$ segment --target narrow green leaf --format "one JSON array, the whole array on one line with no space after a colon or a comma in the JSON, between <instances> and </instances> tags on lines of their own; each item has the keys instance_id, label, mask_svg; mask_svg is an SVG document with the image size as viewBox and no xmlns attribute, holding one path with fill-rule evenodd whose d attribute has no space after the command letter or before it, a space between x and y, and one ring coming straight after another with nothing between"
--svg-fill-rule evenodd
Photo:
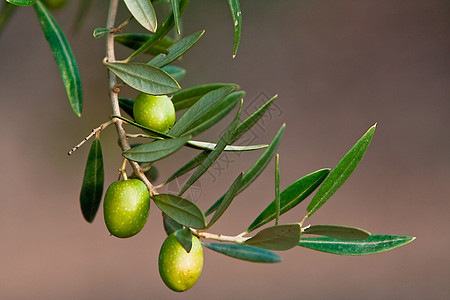
<instances>
[{"instance_id":1,"label":"narrow green leaf","mask_svg":"<svg viewBox=\"0 0 450 300\"><path fill-rule=\"evenodd\" d=\"M179 4L178 0L171 0L172 9L175 22L177 33L180 34L180 17Z\"/></svg>"},{"instance_id":2,"label":"narrow green leaf","mask_svg":"<svg viewBox=\"0 0 450 300\"><path fill-rule=\"evenodd\" d=\"M277 263L282 261L281 257L273 252L268 250L246 245L225 244L215 243L204 243L203 246L217 252L234 258L252 262L265 263Z\"/></svg>"},{"instance_id":3,"label":"narrow green leaf","mask_svg":"<svg viewBox=\"0 0 450 300\"><path fill-rule=\"evenodd\" d=\"M163 67L162 66L162 70L169 74L169 75L177 81L179 82L180 81L184 78L186 74L186 70L178 66L171 65L167 65Z\"/></svg>"},{"instance_id":4,"label":"narrow green leaf","mask_svg":"<svg viewBox=\"0 0 450 300\"><path fill-rule=\"evenodd\" d=\"M239 46L241 34L242 26L242 12L241 12L239 0L228 0L228 2L233 21L234 31L234 41L233 54L233 58L235 57Z\"/></svg>"},{"instance_id":5,"label":"narrow green leaf","mask_svg":"<svg viewBox=\"0 0 450 300\"><path fill-rule=\"evenodd\" d=\"M114 73L129 86L139 91L153 95L164 95L172 93L180 89L180 87L176 80L160 69L143 63L111 63L105 62L104 64Z\"/></svg>"},{"instance_id":6,"label":"narrow green leaf","mask_svg":"<svg viewBox=\"0 0 450 300\"><path fill-rule=\"evenodd\" d=\"M166 194L159 194L152 196L152 198L161 211L166 214L175 221L185 226L194 228L198 229L202 229L206 227L206 222L204 214L202 210L194 203L188 200L174 195Z\"/></svg>"},{"instance_id":7,"label":"narrow green leaf","mask_svg":"<svg viewBox=\"0 0 450 300\"><path fill-rule=\"evenodd\" d=\"M90 223L92 223L96 215L102 198L104 181L104 173L102 153L101 145L99 139L95 137L89 152L84 175L80 196L80 204L82 213L85 219Z\"/></svg>"},{"instance_id":8,"label":"narrow green leaf","mask_svg":"<svg viewBox=\"0 0 450 300\"><path fill-rule=\"evenodd\" d=\"M192 246L192 231L188 228L182 228L180 229L179 229L174 232L174 236L175 236L177 240L180 244L186 251L188 254L191 250Z\"/></svg>"},{"instance_id":9,"label":"narrow green leaf","mask_svg":"<svg viewBox=\"0 0 450 300\"><path fill-rule=\"evenodd\" d=\"M95 28L93 33L93 37L96 38L100 38L104 36L110 32L110 29L106 28L104 28L98 27L100 28Z\"/></svg>"},{"instance_id":10,"label":"narrow green leaf","mask_svg":"<svg viewBox=\"0 0 450 300\"><path fill-rule=\"evenodd\" d=\"M189 107L196 103L199 99L209 92L224 87L229 86L233 86L235 90L240 87L236 84L220 83L214 83L212 84L208 84L196 86L189 88L181 90L173 94L172 101L176 110L184 109Z\"/></svg>"},{"instance_id":11,"label":"narrow green leaf","mask_svg":"<svg viewBox=\"0 0 450 300\"><path fill-rule=\"evenodd\" d=\"M125 3L128 9L135 19L146 29L152 32L155 32L157 28L157 20L155 12L152 3L148 0L124 0Z\"/></svg>"},{"instance_id":12,"label":"narrow green leaf","mask_svg":"<svg viewBox=\"0 0 450 300\"><path fill-rule=\"evenodd\" d=\"M148 62L148 64L160 68L169 64L177 59L187 51L198 41L205 31L199 31L185 37L178 41L168 48L168 53L166 54L161 53Z\"/></svg>"},{"instance_id":13,"label":"narrow green leaf","mask_svg":"<svg viewBox=\"0 0 450 300\"><path fill-rule=\"evenodd\" d=\"M310 203L307 208L308 216L309 217L323 205L350 176L363 157L371 141L377 125L373 125L361 138L347 153L337 165L330 173L317 192Z\"/></svg>"},{"instance_id":14,"label":"narrow green leaf","mask_svg":"<svg viewBox=\"0 0 450 300\"><path fill-rule=\"evenodd\" d=\"M370 237L364 240L354 241L344 241L327 237L302 238L299 243L299 246L323 252L340 255L366 255L388 251L399 247L409 243L415 239L416 237L387 235L371 235Z\"/></svg>"},{"instance_id":15,"label":"narrow green leaf","mask_svg":"<svg viewBox=\"0 0 450 300\"><path fill-rule=\"evenodd\" d=\"M262 172L268 164L274 155L277 149L283 135L285 127L284 123L274 138L269 146L265 151L243 176L242 183L238 193L240 193L252 183ZM208 215L215 211L219 206L222 201L224 196L219 199L207 210L206 215Z\"/></svg>"},{"instance_id":16,"label":"narrow green leaf","mask_svg":"<svg viewBox=\"0 0 450 300\"><path fill-rule=\"evenodd\" d=\"M112 117L120 119L126 122L131 125L144 130L151 134L153 138L161 138L168 139L173 138L173 137L160 132L156 131L144 126L120 116L113 115Z\"/></svg>"},{"instance_id":17,"label":"narrow green leaf","mask_svg":"<svg viewBox=\"0 0 450 300\"><path fill-rule=\"evenodd\" d=\"M236 141L244 134L249 130L258 122L268 109L273 102L278 96L277 94L270 99L256 111L242 122L238 126L236 130L235 135L232 142L233 143Z\"/></svg>"},{"instance_id":18,"label":"narrow green leaf","mask_svg":"<svg viewBox=\"0 0 450 300\"><path fill-rule=\"evenodd\" d=\"M29 6L35 4L36 0L5 0L8 2L15 5L20 6Z\"/></svg>"},{"instance_id":19,"label":"narrow green leaf","mask_svg":"<svg viewBox=\"0 0 450 300\"><path fill-rule=\"evenodd\" d=\"M169 235L174 232L178 230L183 228L183 225L180 224L165 214L163 212L163 223L166 234Z\"/></svg>"},{"instance_id":20,"label":"narrow green leaf","mask_svg":"<svg viewBox=\"0 0 450 300\"><path fill-rule=\"evenodd\" d=\"M130 117L134 119L133 107L134 105L135 100L133 99L123 98L119 98L119 104L120 108L124 110Z\"/></svg>"},{"instance_id":21,"label":"narrow green leaf","mask_svg":"<svg viewBox=\"0 0 450 300\"><path fill-rule=\"evenodd\" d=\"M238 192L238 190L241 184L243 173L241 173L235 180L230 187L226 193L225 192L224 198L220 205L213 216L209 222L207 226L207 228L211 227L223 214L229 206Z\"/></svg>"},{"instance_id":22,"label":"narrow green leaf","mask_svg":"<svg viewBox=\"0 0 450 300\"><path fill-rule=\"evenodd\" d=\"M187 128L184 134L195 136L205 131L211 127L216 124L228 114L237 104L241 100L246 93L242 91L234 92L228 95L224 100L220 102L215 106L207 113L202 117L192 124Z\"/></svg>"},{"instance_id":23,"label":"narrow green leaf","mask_svg":"<svg viewBox=\"0 0 450 300\"><path fill-rule=\"evenodd\" d=\"M125 46L135 50L138 49L151 38L155 34L131 33L124 33L122 34L115 34L114 38L116 42L117 42ZM168 49L174 42L170 37L164 36L156 42L152 47L148 48L144 53L152 55L156 56L162 53L168 54Z\"/></svg>"},{"instance_id":24,"label":"narrow green leaf","mask_svg":"<svg viewBox=\"0 0 450 300\"><path fill-rule=\"evenodd\" d=\"M166 184L192 170L201 164L207 157L210 151L203 151L203 152L199 154L186 164L179 169L167 179L164 183Z\"/></svg>"},{"instance_id":25,"label":"narrow green leaf","mask_svg":"<svg viewBox=\"0 0 450 300\"><path fill-rule=\"evenodd\" d=\"M371 236L370 232L359 228L353 227L344 226L336 225L312 225L304 229L303 234L309 234L320 235L325 236L343 241L349 241L362 240L366 239Z\"/></svg>"},{"instance_id":26,"label":"narrow green leaf","mask_svg":"<svg viewBox=\"0 0 450 300\"><path fill-rule=\"evenodd\" d=\"M325 179L329 173L331 169L321 169L305 176L299 179L283 191L280 195L280 215L285 213L297 205L310 195ZM250 232L276 218L276 204L273 200L267 207L253 222L246 231Z\"/></svg>"},{"instance_id":27,"label":"narrow green leaf","mask_svg":"<svg viewBox=\"0 0 450 300\"><path fill-rule=\"evenodd\" d=\"M206 94L193 105L190 109L185 112L169 131L168 134L174 136L179 136L183 134L187 129L191 125L211 110L214 106L225 98L229 94L233 91L234 87L230 86L226 86L212 91Z\"/></svg>"},{"instance_id":28,"label":"narrow green leaf","mask_svg":"<svg viewBox=\"0 0 450 300\"><path fill-rule=\"evenodd\" d=\"M227 145L223 151L234 152L250 151L257 150L258 150L269 147L265 144L260 144L258 145L241 146ZM216 148L217 144L208 142L196 141L191 140L187 143L194 148L202 149L207 150L213 150Z\"/></svg>"},{"instance_id":29,"label":"narrow green leaf","mask_svg":"<svg viewBox=\"0 0 450 300\"><path fill-rule=\"evenodd\" d=\"M179 194L180 196L195 182L207 171L218 158L225 148L226 146L232 138L234 130L236 129L239 119L242 107L242 100L240 107L235 117L229 126L226 131L219 140L215 149L209 153L207 157L198 168L187 181L181 190Z\"/></svg>"},{"instance_id":30,"label":"narrow green leaf","mask_svg":"<svg viewBox=\"0 0 450 300\"><path fill-rule=\"evenodd\" d=\"M5 2L1 7L0 10L0 37L1 35L3 30L8 23L10 19L16 11L17 10L17 6Z\"/></svg>"},{"instance_id":31,"label":"narrow green leaf","mask_svg":"<svg viewBox=\"0 0 450 300\"><path fill-rule=\"evenodd\" d=\"M301 226L297 223L292 224L286 224L273 226L268 228L264 229L251 238L245 241L246 244L270 250L280 250L278 251L288 250L298 245L300 240L301 232Z\"/></svg>"},{"instance_id":32,"label":"narrow green leaf","mask_svg":"<svg viewBox=\"0 0 450 300\"><path fill-rule=\"evenodd\" d=\"M279 172L280 174L279 165L279 154L276 155L275 164L275 208L276 206L275 213L276 211L275 220L276 220L275 225L278 225L279 221L280 211L280 194L279 187L280 183Z\"/></svg>"},{"instance_id":33,"label":"narrow green leaf","mask_svg":"<svg viewBox=\"0 0 450 300\"><path fill-rule=\"evenodd\" d=\"M77 64L69 44L64 34L43 3L38 0L34 5L34 6L38 19L55 59L61 75L69 100L71 107L77 116L81 116L83 100L82 97L82 87Z\"/></svg>"},{"instance_id":34,"label":"narrow green leaf","mask_svg":"<svg viewBox=\"0 0 450 300\"><path fill-rule=\"evenodd\" d=\"M173 11L172 13L162 24L151 38L149 39L125 60L129 61L141 53L146 51L153 46L162 38L168 34L175 24L174 20L174 16ZM181 17L181 15L189 2L189 0L180 0L179 5L179 14Z\"/></svg>"},{"instance_id":35,"label":"narrow green leaf","mask_svg":"<svg viewBox=\"0 0 450 300\"><path fill-rule=\"evenodd\" d=\"M128 159L133 161L140 162L153 162L163 158L175 152L185 145L190 138L190 136L183 136L183 137L172 139L157 140L150 143L143 144L135 147L123 152L123 156Z\"/></svg>"}]
</instances>

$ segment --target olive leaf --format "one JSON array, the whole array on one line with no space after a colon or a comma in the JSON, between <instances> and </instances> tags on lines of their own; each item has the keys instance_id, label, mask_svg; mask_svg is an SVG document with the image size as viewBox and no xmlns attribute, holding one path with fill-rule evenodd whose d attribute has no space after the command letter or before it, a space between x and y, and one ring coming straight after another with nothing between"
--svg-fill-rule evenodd
<instances>
[{"instance_id":1,"label":"olive leaf","mask_svg":"<svg viewBox=\"0 0 450 300\"><path fill-rule=\"evenodd\" d=\"M174 103L175 110L179 110L187 108L194 104L207 93L220 88L228 86L233 86L235 90L239 88L239 86L235 84L223 83L213 83L211 84L206 84L183 89L174 93L172 99L173 105Z\"/></svg>"},{"instance_id":2,"label":"olive leaf","mask_svg":"<svg viewBox=\"0 0 450 300\"><path fill-rule=\"evenodd\" d=\"M152 4L150 0L124 0L125 3L128 9L136 20L146 29L152 32L155 32L157 25L157 20L155 12Z\"/></svg>"},{"instance_id":3,"label":"olive leaf","mask_svg":"<svg viewBox=\"0 0 450 300\"><path fill-rule=\"evenodd\" d=\"M82 87L78 67L75 58L68 42L63 32L48 10L42 2L38 1L34 3L35 11L47 41L51 49L57 65L68 96L71 107L77 116L81 116L83 103L82 92Z\"/></svg>"},{"instance_id":4,"label":"olive leaf","mask_svg":"<svg viewBox=\"0 0 450 300\"><path fill-rule=\"evenodd\" d=\"M172 93L180 89L180 87L176 80L162 70L147 64L139 63L113 63L105 62L103 63L125 83L136 90L153 95L164 95Z\"/></svg>"},{"instance_id":5,"label":"olive leaf","mask_svg":"<svg viewBox=\"0 0 450 300\"><path fill-rule=\"evenodd\" d=\"M279 161L279 154L276 155L275 164L275 211L275 225L278 225L279 221L280 211L280 193L279 189L280 181L280 177L279 172L280 174Z\"/></svg>"},{"instance_id":6,"label":"olive leaf","mask_svg":"<svg viewBox=\"0 0 450 300\"><path fill-rule=\"evenodd\" d=\"M8 2L15 5L20 6L28 6L32 5L37 1L35 0L5 0Z\"/></svg>"},{"instance_id":7,"label":"olive leaf","mask_svg":"<svg viewBox=\"0 0 450 300\"><path fill-rule=\"evenodd\" d=\"M354 241L345 241L328 237L320 237L302 238L299 243L299 246L310 249L323 252L340 255L365 255L383 252L394 249L407 244L414 240L416 237L389 235L372 235L366 239Z\"/></svg>"},{"instance_id":8,"label":"olive leaf","mask_svg":"<svg viewBox=\"0 0 450 300\"><path fill-rule=\"evenodd\" d=\"M277 263L282 261L281 257L275 253L268 250L246 245L225 244L215 243L203 243L203 246L216 252L229 256L233 258L242 260L246 261L262 263Z\"/></svg>"},{"instance_id":9,"label":"olive leaf","mask_svg":"<svg viewBox=\"0 0 450 300\"><path fill-rule=\"evenodd\" d=\"M351 149L347 153L337 165L330 173L321 186L311 201L307 208L307 217L309 217L323 205L350 176L365 154L375 132L376 124L371 127Z\"/></svg>"},{"instance_id":10,"label":"olive leaf","mask_svg":"<svg viewBox=\"0 0 450 300\"><path fill-rule=\"evenodd\" d=\"M150 143L143 144L132 148L124 152L123 151L123 156L128 159L133 161L140 162L153 162L163 158L179 150L182 146L186 144L191 137L189 136L183 136L183 137L172 139L157 140Z\"/></svg>"},{"instance_id":11,"label":"olive leaf","mask_svg":"<svg viewBox=\"0 0 450 300\"><path fill-rule=\"evenodd\" d=\"M242 29L242 12L241 12L239 0L228 0L228 2L231 14L233 20L234 36L233 57L233 59L236 55L240 42L241 33Z\"/></svg>"},{"instance_id":12,"label":"olive leaf","mask_svg":"<svg viewBox=\"0 0 450 300\"><path fill-rule=\"evenodd\" d=\"M168 216L164 213L163 214L163 224L166 234L169 235L179 229L183 228L183 225L180 224Z\"/></svg>"},{"instance_id":13,"label":"olive leaf","mask_svg":"<svg viewBox=\"0 0 450 300\"><path fill-rule=\"evenodd\" d=\"M178 0L170 0L172 6L172 10L176 27L177 33L180 34L180 17L179 4Z\"/></svg>"},{"instance_id":14,"label":"olive leaf","mask_svg":"<svg viewBox=\"0 0 450 300\"><path fill-rule=\"evenodd\" d=\"M366 239L371 236L370 232L359 228L346 226L336 225L312 225L305 228L303 232L305 234L310 234L326 236L331 238L338 239L342 241L349 241L362 240Z\"/></svg>"},{"instance_id":15,"label":"olive leaf","mask_svg":"<svg viewBox=\"0 0 450 300\"><path fill-rule=\"evenodd\" d=\"M138 49L150 39L151 39L154 34L142 33L122 33L114 35L114 40L122 45L130 48L136 50ZM170 37L164 36L157 40L152 46L147 49L144 53L156 56L161 53L168 54L168 49L174 42Z\"/></svg>"},{"instance_id":16,"label":"olive leaf","mask_svg":"<svg viewBox=\"0 0 450 300\"><path fill-rule=\"evenodd\" d=\"M179 229L174 232L174 236L175 236L177 240L180 244L186 251L188 254L191 250L192 246L192 231L188 228L182 228L180 229Z\"/></svg>"},{"instance_id":17,"label":"olive leaf","mask_svg":"<svg viewBox=\"0 0 450 300\"><path fill-rule=\"evenodd\" d=\"M104 182L104 172L102 152L101 145L99 139L95 138L92 144L88 155L80 196L80 204L83 216L90 223L92 223L96 215L102 198Z\"/></svg>"},{"instance_id":18,"label":"olive leaf","mask_svg":"<svg viewBox=\"0 0 450 300\"><path fill-rule=\"evenodd\" d=\"M193 202L175 195L167 194L160 194L151 196L158 208L168 216L178 223L185 226L194 228L198 229L202 229L206 227L206 221L205 216L202 210Z\"/></svg>"},{"instance_id":19,"label":"olive leaf","mask_svg":"<svg viewBox=\"0 0 450 300\"><path fill-rule=\"evenodd\" d=\"M185 76L186 74L186 70L178 66L172 65L167 65L161 68L161 69L167 73L178 82L182 80Z\"/></svg>"},{"instance_id":20,"label":"olive leaf","mask_svg":"<svg viewBox=\"0 0 450 300\"><path fill-rule=\"evenodd\" d=\"M288 250L298 245L300 240L301 232L301 227L299 223L292 224L288 224L278 225L266 228L259 232L251 238L245 241L245 244L254 246L270 250L277 250L281 251Z\"/></svg>"}]
</instances>

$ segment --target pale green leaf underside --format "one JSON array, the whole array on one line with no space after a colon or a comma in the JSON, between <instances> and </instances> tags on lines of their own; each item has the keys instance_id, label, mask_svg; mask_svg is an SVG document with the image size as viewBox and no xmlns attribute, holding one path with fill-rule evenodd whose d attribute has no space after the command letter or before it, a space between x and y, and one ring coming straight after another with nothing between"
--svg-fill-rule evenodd
<instances>
[{"instance_id":1,"label":"pale green leaf underside","mask_svg":"<svg viewBox=\"0 0 450 300\"><path fill-rule=\"evenodd\" d=\"M358 241L344 241L327 237L320 237L302 238L299 243L299 246L323 252L340 255L365 255L378 253L388 251L399 247L409 243L415 239L416 237L388 235L373 235L366 239Z\"/></svg>"},{"instance_id":2,"label":"pale green leaf underside","mask_svg":"<svg viewBox=\"0 0 450 300\"><path fill-rule=\"evenodd\" d=\"M150 0L124 0L125 3L128 9L136 20L146 29L151 32L155 32L157 27L157 20L155 12L152 4Z\"/></svg>"},{"instance_id":3,"label":"pale green leaf underside","mask_svg":"<svg viewBox=\"0 0 450 300\"><path fill-rule=\"evenodd\" d=\"M246 245L225 244L215 243L206 243L202 244L207 248L222 254L229 256L233 258L242 260L246 261L262 263L277 263L282 261L281 257L275 253L268 250Z\"/></svg>"},{"instance_id":4,"label":"pale green leaf underside","mask_svg":"<svg viewBox=\"0 0 450 300\"><path fill-rule=\"evenodd\" d=\"M338 225L312 225L304 229L303 234L310 234L326 236L331 238L338 239L344 241L348 241L363 240L371 236L371 233L365 230L355 227L344 226Z\"/></svg>"}]
</instances>

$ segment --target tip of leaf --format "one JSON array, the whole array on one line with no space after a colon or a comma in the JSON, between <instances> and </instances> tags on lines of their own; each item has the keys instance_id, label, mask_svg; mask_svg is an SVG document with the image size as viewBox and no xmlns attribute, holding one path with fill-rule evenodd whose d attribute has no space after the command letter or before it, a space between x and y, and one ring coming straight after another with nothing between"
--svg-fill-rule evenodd
<instances>
[{"instance_id":1,"label":"tip of leaf","mask_svg":"<svg viewBox=\"0 0 450 300\"><path fill-rule=\"evenodd\" d=\"M236 54L233 54L232 56L233 60L236 56Z\"/></svg>"}]
</instances>

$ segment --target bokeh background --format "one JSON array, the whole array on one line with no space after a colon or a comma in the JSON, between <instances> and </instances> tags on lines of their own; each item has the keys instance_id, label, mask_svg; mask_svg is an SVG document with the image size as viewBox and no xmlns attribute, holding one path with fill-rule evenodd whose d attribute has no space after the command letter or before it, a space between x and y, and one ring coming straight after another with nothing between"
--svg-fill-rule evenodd
<instances>
[{"instance_id":1,"label":"bokeh background","mask_svg":"<svg viewBox=\"0 0 450 300\"><path fill-rule=\"evenodd\" d=\"M20 9L0 37L1 161L0 198L0 299L407 299L450 299L449 225L450 193L449 158L450 96L450 0L372 1L273 1L243 0L241 4L244 20L241 46L236 58L232 59L232 24L226 1L191 1L184 18L184 33L205 29L206 33L178 64L189 70L182 87L211 82L237 82L246 92L244 115L250 113L259 102L277 93L279 97L273 110L246 138L261 143L269 142L282 124L288 123L280 148L282 189L306 173L325 167L332 167L371 125L378 121L377 130L368 152L351 178L311 220L311 224L338 224L362 227L372 232L417 236L416 241L391 252L361 257L342 257L299 248L282 253L283 264L264 265L237 261L205 249L205 263L202 275L194 288L183 294L177 294L167 289L159 278L157 263L159 248L165 238L159 211L152 205L149 223L138 236L125 240L109 237L100 212L92 225L84 221L79 208L79 192L89 147L85 146L69 158L67 151L110 115L105 69L101 63L104 53L104 39L92 39L93 28L104 26L107 1L96 0L85 23L73 34L68 34L78 60L84 86L85 104L81 120L71 112L55 63L31 7ZM273 198L273 161L258 180L235 200L229 210L211 231L226 234L237 234L244 230ZM202 178L191 196L204 210L223 193L238 173L247 169L259 154L229 154ZM101 134L107 184L115 180L121 161L114 130L110 127ZM163 180L183 162L195 155L195 151L187 149L157 164ZM54 14L66 32L71 32L78 1L73 1L63 10ZM283 222L299 221L305 213L306 202L281 218ZM227 120L201 138L216 140ZM122 96L134 97L135 93L124 88ZM128 50L118 46L119 56L125 57ZM122 6L119 21L127 19ZM168 11L159 9L161 17ZM176 192L177 186L167 187Z\"/></svg>"}]
</instances>

